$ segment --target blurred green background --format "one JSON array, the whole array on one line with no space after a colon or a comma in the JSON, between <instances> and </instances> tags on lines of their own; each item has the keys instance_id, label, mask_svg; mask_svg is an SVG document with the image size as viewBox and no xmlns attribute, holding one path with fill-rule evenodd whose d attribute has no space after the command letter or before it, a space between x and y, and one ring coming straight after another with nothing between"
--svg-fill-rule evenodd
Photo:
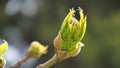
<instances>
[{"instance_id":1,"label":"blurred green background","mask_svg":"<svg viewBox=\"0 0 120 68\"><path fill-rule=\"evenodd\" d=\"M39 63L43 63L49 59L54 55L54 52L53 41L57 34L59 30L63 20L69 11L70 7L71 9L73 6L76 11L80 6L82 8L87 16L87 31L85 36L83 40L82 41L85 45L82 49L80 54L77 56L63 61L51 67L52 68L120 68L120 17L120 1L118 0L0 0L0 40L6 39L9 43L9 49L6 55L5 56L7 60L7 63L5 68L7 68L15 63L19 60L25 55L26 51L29 46L30 42L36 40L41 42L42 44L49 45L48 54L44 55L39 59L32 59L23 64L20 68L35 68ZM76 13L76 18L79 19L78 10Z\"/></svg>"}]
</instances>

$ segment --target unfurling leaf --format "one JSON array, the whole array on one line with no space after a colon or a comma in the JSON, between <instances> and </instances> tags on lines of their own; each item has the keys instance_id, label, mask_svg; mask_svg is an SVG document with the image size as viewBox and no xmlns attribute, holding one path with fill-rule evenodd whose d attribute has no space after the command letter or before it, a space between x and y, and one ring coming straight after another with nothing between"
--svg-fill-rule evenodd
<instances>
[{"instance_id":1,"label":"unfurling leaf","mask_svg":"<svg viewBox=\"0 0 120 68\"><path fill-rule=\"evenodd\" d=\"M0 56L3 56L5 54L8 49L8 42L4 40L4 43L0 45Z\"/></svg>"}]
</instances>

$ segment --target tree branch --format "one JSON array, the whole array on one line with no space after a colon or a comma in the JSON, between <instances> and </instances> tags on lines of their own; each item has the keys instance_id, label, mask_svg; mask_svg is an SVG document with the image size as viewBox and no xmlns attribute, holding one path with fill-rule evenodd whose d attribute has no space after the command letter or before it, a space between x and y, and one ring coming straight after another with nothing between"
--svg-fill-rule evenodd
<instances>
[{"instance_id":1,"label":"tree branch","mask_svg":"<svg viewBox=\"0 0 120 68\"><path fill-rule=\"evenodd\" d=\"M9 68L19 68L20 65L27 61L30 57L29 56L25 56L24 58L19 61L14 65Z\"/></svg>"},{"instance_id":2,"label":"tree branch","mask_svg":"<svg viewBox=\"0 0 120 68\"><path fill-rule=\"evenodd\" d=\"M55 54L51 59L44 63L43 64L39 64L36 68L48 68L55 64L55 63L60 62L60 59L59 59L57 54Z\"/></svg>"}]
</instances>

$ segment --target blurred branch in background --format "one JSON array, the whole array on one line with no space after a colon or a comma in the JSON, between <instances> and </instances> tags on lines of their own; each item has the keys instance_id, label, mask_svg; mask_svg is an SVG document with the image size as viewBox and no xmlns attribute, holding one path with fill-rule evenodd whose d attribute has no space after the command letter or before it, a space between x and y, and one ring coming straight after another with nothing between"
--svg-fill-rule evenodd
<instances>
[{"instance_id":1,"label":"blurred branch in background","mask_svg":"<svg viewBox=\"0 0 120 68\"><path fill-rule=\"evenodd\" d=\"M78 57L74 58L70 58L70 59L56 65L51 68L100 68L120 68L120 56L119 51L120 53L120 48L119 43L120 45L119 39L120 35L120 26L119 28L120 22L120 7L119 0L0 0L0 38L1 40L6 39L10 45L9 44L9 49L6 55L7 63L6 68L15 63L25 55L25 53L24 53L28 46L27 46L31 41L36 40L40 41L45 44L50 44L49 47L48 55L46 55L40 58L41 61L32 59L28 61L20 67L23 68L33 68L40 63L42 63L49 59L49 58L53 56L53 45L52 41L56 35L59 28L58 28L68 11L68 8L75 7L75 8L81 6L84 10L85 8L86 13L88 16L88 25L87 32L83 41L82 42L86 45L82 50L81 54Z\"/></svg>"}]
</instances>

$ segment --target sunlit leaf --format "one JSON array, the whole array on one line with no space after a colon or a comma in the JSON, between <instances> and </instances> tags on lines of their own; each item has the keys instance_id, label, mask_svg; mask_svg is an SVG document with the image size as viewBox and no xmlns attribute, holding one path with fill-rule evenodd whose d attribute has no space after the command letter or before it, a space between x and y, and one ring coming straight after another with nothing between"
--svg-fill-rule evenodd
<instances>
[{"instance_id":1,"label":"sunlit leaf","mask_svg":"<svg viewBox=\"0 0 120 68\"><path fill-rule=\"evenodd\" d=\"M0 45L0 56L3 56L5 54L8 49L8 42L4 40L4 43Z\"/></svg>"}]
</instances>

